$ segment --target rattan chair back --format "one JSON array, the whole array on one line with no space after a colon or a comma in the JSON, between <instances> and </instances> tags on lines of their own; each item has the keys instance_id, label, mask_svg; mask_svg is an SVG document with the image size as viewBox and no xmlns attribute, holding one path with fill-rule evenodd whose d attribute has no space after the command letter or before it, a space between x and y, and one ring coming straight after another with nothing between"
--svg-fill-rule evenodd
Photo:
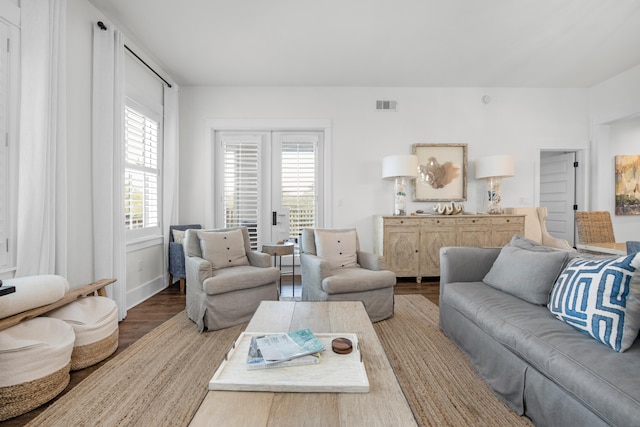
<instances>
[{"instance_id":1,"label":"rattan chair back","mask_svg":"<svg viewBox=\"0 0 640 427\"><path fill-rule=\"evenodd\" d=\"M579 243L585 244L594 243L615 243L615 238L609 211L589 211L587 212L576 212L575 218L578 231L578 237Z\"/></svg>"}]
</instances>

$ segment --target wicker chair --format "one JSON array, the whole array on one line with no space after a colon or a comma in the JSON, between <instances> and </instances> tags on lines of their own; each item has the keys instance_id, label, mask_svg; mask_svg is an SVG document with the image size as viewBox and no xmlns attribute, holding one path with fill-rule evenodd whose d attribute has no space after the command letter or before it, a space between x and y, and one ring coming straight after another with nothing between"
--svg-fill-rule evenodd
<instances>
[{"instance_id":1,"label":"wicker chair","mask_svg":"<svg viewBox=\"0 0 640 427\"><path fill-rule=\"evenodd\" d=\"M588 212L576 212L576 223L578 231L578 237L579 243L585 244L594 243L615 243L615 238L609 211L590 211Z\"/></svg>"}]
</instances>

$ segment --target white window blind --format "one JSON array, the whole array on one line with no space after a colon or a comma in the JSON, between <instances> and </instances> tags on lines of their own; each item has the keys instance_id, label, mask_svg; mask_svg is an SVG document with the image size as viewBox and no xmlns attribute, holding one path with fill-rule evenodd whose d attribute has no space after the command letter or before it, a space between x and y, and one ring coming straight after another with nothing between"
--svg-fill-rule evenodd
<instances>
[{"instance_id":1,"label":"white window blind","mask_svg":"<svg viewBox=\"0 0 640 427\"><path fill-rule=\"evenodd\" d=\"M303 228L316 228L317 195L316 172L317 145L316 141L306 141L299 139L284 137L281 144L282 156L282 206L289 209L289 223L290 238L297 238Z\"/></svg>"},{"instance_id":2,"label":"white window blind","mask_svg":"<svg viewBox=\"0 0 640 427\"><path fill-rule=\"evenodd\" d=\"M128 105L125 110L125 175L124 179L125 191L125 226L127 230L159 227L159 179L160 175L159 164L159 123Z\"/></svg>"},{"instance_id":3,"label":"white window blind","mask_svg":"<svg viewBox=\"0 0 640 427\"><path fill-rule=\"evenodd\" d=\"M224 206L224 227L246 226L248 228L252 250L257 250L258 234L260 223L259 219L260 193L260 144L254 140L231 140L223 140L224 166L223 202Z\"/></svg>"}]
</instances>

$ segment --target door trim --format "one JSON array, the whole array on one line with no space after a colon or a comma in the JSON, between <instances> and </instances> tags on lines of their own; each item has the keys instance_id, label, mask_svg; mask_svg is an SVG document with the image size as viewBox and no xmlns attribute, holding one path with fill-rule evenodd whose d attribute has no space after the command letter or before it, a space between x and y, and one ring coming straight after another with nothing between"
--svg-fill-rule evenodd
<instances>
[{"instance_id":1,"label":"door trim","mask_svg":"<svg viewBox=\"0 0 640 427\"><path fill-rule=\"evenodd\" d=\"M323 172L324 201L323 206L324 227L331 227L332 217L331 170L330 166L331 160L331 119L207 119L205 126L205 157L211 165L215 165L214 150L216 132L223 131L296 131L306 130L323 132L324 136L323 157L324 157ZM205 168L204 202L205 218L204 224L205 228L215 228L214 196L215 174L213 168Z\"/></svg>"}]
</instances>

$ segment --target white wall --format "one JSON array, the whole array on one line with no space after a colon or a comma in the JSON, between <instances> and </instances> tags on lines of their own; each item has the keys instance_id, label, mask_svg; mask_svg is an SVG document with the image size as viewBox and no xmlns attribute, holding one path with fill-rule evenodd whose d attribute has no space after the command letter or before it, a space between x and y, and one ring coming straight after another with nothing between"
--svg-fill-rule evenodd
<instances>
[{"instance_id":1,"label":"white wall","mask_svg":"<svg viewBox=\"0 0 640 427\"><path fill-rule=\"evenodd\" d=\"M503 180L503 206L519 206L522 199L530 205L535 200L536 166L541 148L560 148L587 149L589 137L588 90L576 89L442 88L251 87L181 87L180 99L180 219L182 223L205 223L205 211L203 191L204 169L210 167L210 161L204 157L206 138L205 122L209 119L237 118L306 119L330 119L332 123L332 207L333 227L357 227L363 249L372 251L372 214L392 214L392 182L381 180L381 162L383 157L392 154L410 154L414 143L467 143L469 156L468 201L464 204L467 211L482 210L482 196L485 184L474 179L473 161L484 155L510 153L516 155L516 177ZM375 112L375 101L379 99L398 101L398 112ZM408 211L429 210L433 204L408 201ZM483 95L490 95L489 105L482 102Z\"/></svg>"},{"instance_id":2,"label":"white wall","mask_svg":"<svg viewBox=\"0 0 640 427\"><path fill-rule=\"evenodd\" d=\"M594 169L592 175L592 200L589 209L596 210L606 210L611 213L614 232L618 241L633 240L640 240L640 216L629 216L615 215L615 192L614 159L616 155L633 154L640 154L640 95L640 65L594 87L590 90L591 120L593 132L593 146L592 150Z\"/></svg>"}]
</instances>

